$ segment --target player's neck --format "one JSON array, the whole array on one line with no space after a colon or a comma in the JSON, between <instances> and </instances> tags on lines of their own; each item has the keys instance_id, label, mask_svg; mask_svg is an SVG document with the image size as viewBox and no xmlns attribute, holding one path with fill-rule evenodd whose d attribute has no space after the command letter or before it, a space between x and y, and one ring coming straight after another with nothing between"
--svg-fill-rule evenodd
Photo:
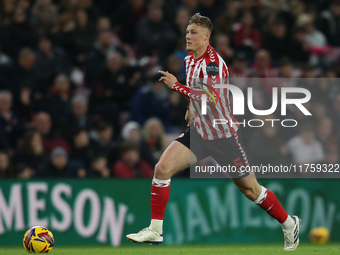
<instances>
[{"instance_id":1,"label":"player's neck","mask_svg":"<svg viewBox=\"0 0 340 255\"><path fill-rule=\"evenodd\" d=\"M196 51L193 52L194 58L197 59L201 57L206 51L209 45L210 44L206 45L203 47L202 47Z\"/></svg>"}]
</instances>

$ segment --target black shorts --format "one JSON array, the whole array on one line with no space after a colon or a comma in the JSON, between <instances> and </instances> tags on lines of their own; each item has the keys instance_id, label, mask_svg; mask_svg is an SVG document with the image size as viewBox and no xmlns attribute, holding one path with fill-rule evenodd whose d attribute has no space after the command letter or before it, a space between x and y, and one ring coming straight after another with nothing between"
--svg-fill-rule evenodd
<instances>
[{"instance_id":1,"label":"black shorts","mask_svg":"<svg viewBox=\"0 0 340 255\"><path fill-rule=\"evenodd\" d=\"M240 127L233 137L220 139L210 140L204 140L201 136L192 125L183 133L177 138L175 140L181 143L191 150L196 157L198 162L203 159L209 156L213 157L221 167L233 167L233 171L229 171L227 172L231 178L243 178L249 175L249 171L246 171L246 167L250 165L243 142Z\"/></svg>"}]
</instances>

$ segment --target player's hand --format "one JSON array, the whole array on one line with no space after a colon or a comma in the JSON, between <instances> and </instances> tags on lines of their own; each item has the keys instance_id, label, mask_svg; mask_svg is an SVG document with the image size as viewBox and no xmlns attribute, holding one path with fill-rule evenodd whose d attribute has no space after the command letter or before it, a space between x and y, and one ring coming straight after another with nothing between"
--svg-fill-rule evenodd
<instances>
[{"instance_id":1,"label":"player's hand","mask_svg":"<svg viewBox=\"0 0 340 255\"><path fill-rule=\"evenodd\" d=\"M177 81L177 78L172 74L167 71L163 71L159 70L161 71L157 71L163 75L159 80L159 81L163 81L171 90L173 86Z\"/></svg>"},{"instance_id":2,"label":"player's hand","mask_svg":"<svg viewBox=\"0 0 340 255\"><path fill-rule=\"evenodd\" d=\"M185 120L189 123L187 124L188 128L194 121L195 115L196 114L192 111L187 110L185 116Z\"/></svg>"}]
</instances>

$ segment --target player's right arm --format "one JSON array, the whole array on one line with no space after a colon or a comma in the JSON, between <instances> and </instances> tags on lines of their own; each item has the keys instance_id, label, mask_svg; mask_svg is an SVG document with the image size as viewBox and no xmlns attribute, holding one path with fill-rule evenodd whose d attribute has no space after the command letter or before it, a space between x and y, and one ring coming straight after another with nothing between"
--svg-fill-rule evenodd
<instances>
[{"instance_id":1,"label":"player's right arm","mask_svg":"<svg viewBox=\"0 0 340 255\"><path fill-rule=\"evenodd\" d=\"M201 96L203 95L207 95L206 91L201 90L193 89L187 86L180 84L175 76L168 72L163 71L159 71L159 73L163 74L164 76L159 79L159 81L162 81L171 89L178 92L183 95L193 100L201 102ZM209 91L212 95L212 97L207 97L206 99L208 104L214 105L215 103L214 99L212 98L218 98L214 91Z\"/></svg>"}]
</instances>

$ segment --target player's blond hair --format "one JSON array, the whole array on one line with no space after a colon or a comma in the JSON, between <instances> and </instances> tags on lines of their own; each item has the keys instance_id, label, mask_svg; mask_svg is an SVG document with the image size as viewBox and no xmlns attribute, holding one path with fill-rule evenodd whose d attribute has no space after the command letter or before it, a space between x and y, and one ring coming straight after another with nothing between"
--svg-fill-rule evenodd
<instances>
[{"instance_id":1,"label":"player's blond hair","mask_svg":"<svg viewBox=\"0 0 340 255\"><path fill-rule=\"evenodd\" d=\"M193 15L189 21L188 25L195 24L205 27L212 33L213 27L213 25L211 21L208 17L204 16L201 16L200 13L197 13Z\"/></svg>"}]
</instances>

